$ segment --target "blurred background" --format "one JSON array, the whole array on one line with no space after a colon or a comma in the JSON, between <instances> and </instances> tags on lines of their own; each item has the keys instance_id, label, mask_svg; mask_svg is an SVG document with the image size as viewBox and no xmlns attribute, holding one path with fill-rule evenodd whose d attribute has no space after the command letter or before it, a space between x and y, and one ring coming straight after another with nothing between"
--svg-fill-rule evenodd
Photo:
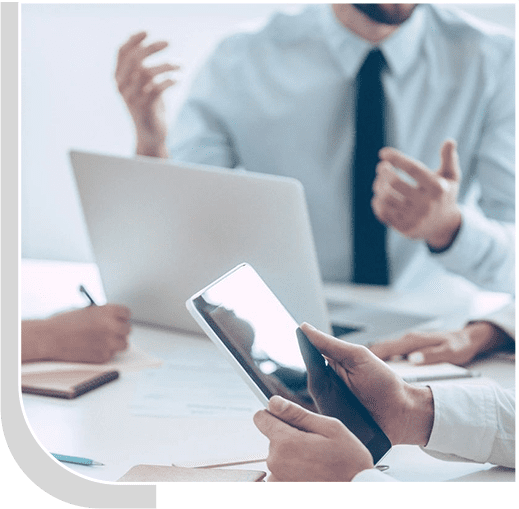
<instances>
[{"instance_id":1,"label":"blurred background","mask_svg":"<svg viewBox=\"0 0 519 509\"><path fill-rule=\"evenodd\" d=\"M260 24L276 11L295 12L303 8L301 4L33 4L21 3L21 258L92 262L93 258L68 157L69 150L77 149L131 157L134 153L134 134L131 119L117 90L114 77L116 57L119 46L133 33L146 29L150 41L167 40L171 45L159 55L151 58L150 63L172 62L182 65L178 84L167 91L165 97L168 117L171 122L187 91L194 72L199 67L218 40L244 26ZM500 24L515 31L515 3L463 4L454 5L480 18Z\"/></svg>"}]
</instances>

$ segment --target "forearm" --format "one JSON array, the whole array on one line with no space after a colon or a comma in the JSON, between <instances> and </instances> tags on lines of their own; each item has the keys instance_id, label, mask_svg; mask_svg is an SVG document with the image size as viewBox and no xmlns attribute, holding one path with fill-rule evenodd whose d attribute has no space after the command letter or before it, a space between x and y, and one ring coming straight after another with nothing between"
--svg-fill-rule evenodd
<instances>
[{"instance_id":1,"label":"forearm","mask_svg":"<svg viewBox=\"0 0 519 509\"><path fill-rule=\"evenodd\" d=\"M31 362L47 360L51 358L52 344L52 333L50 329L48 320L23 320L21 326L21 359L22 363L27 362Z\"/></svg>"},{"instance_id":2,"label":"forearm","mask_svg":"<svg viewBox=\"0 0 519 509\"><path fill-rule=\"evenodd\" d=\"M495 385L464 385L452 383L453 384L439 384L432 387L434 398L434 423L429 442L423 451L430 452L435 456L443 455L443 459L454 459L482 463L489 462L493 464L508 467L515 467L515 394L511 391L506 391Z\"/></svg>"},{"instance_id":3,"label":"forearm","mask_svg":"<svg viewBox=\"0 0 519 509\"><path fill-rule=\"evenodd\" d=\"M136 155L146 156L151 157L156 157L165 159L169 159L169 154L165 143L154 144L147 143L138 139L136 146Z\"/></svg>"}]
</instances>

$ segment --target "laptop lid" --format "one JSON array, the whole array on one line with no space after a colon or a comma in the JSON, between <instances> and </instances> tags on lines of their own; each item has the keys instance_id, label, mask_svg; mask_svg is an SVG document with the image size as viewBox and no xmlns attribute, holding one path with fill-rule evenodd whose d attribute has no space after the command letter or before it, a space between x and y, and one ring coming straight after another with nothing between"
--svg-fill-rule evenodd
<instances>
[{"instance_id":1,"label":"laptop lid","mask_svg":"<svg viewBox=\"0 0 519 509\"><path fill-rule=\"evenodd\" d=\"M99 269L106 297L109 302L124 304L130 308L134 322L199 333L200 329L185 307L186 299L240 263L246 262L253 266L298 322L307 321L328 332L330 327L304 191L300 182L295 179L198 165L176 164L162 159L143 157L128 158L73 150L69 153L94 256Z\"/></svg>"}]
</instances>

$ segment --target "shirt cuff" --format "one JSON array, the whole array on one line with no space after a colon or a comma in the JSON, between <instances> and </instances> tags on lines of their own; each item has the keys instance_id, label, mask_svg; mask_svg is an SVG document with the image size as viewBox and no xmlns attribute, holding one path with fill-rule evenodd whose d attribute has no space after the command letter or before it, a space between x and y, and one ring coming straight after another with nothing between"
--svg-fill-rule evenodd
<instances>
[{"instance_id":1,"label":"shirt cuff","mask_svg":"<svg viewBox=\"0 0 519 509\"><path fill-rule=\"evenodd\" d=\"M484 464L490 456L495 432L497 428L495 402L492 387L483 385L439 384L430 386L433 394L434 406L434 423L428 443L422 449L427 452L432 451Z\"/></svg>"},{"instance_id":2,"label":"shirt cuff","mask_svg":"<svg viewBox=\"0 0 519 509\"><path fill-rule=\"evenodd\" d=\"M513 294L515 290L515 278L509 269L513 271L513 267L509 267L508 254L513 244L509 235L498 222L490 219L476 211L462 206L462 223L455 239L448 249L437 253L429 249L433 258L439 262L448 270L461 275L481 286L490 290L507 292Z\"/></svg>"}]
</instances>

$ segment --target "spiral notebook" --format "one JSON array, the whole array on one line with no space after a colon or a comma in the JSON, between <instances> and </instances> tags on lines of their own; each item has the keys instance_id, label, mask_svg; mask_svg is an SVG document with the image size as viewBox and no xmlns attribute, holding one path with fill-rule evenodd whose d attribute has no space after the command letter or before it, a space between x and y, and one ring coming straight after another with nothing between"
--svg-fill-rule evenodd
<instances>
[{"instance_id":1,"label":"spiral notebook","mask_svg":"<svg viewBox=\"0 0 519 509\"><path fill-rule=\"evenodd\" d=\"M72 399L118 378L119 374L116 370L107 370L103 371L92 369L85 369L83 370L65 370L23 373L21 378L22 392L27 393L68 399Z\"/></svg>"}]
</instances>

